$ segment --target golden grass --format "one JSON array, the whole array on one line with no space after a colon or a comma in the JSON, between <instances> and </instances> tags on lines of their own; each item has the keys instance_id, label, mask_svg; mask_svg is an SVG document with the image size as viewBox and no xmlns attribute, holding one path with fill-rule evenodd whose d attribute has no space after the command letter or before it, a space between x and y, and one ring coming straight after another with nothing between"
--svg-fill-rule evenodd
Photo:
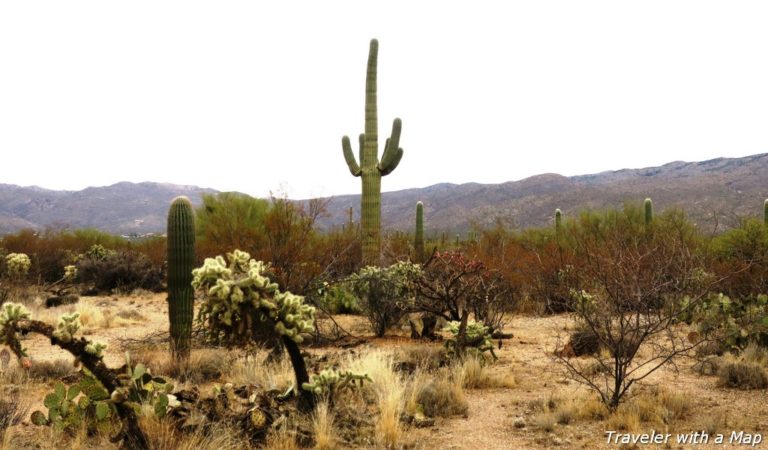
<instances>
[{"instance_id":1,"label":"golden grass","mask_svg":"<svg viewBox=\"0 0 768 450\"><path fill-rule=\"evenodd\" d=\"M236 450L249 448L248 442L241 435L237 429L231 428L223 424L215 424L205 433L200 429L191 433L179 433L170 421L159 419L153 416L145 416L140 418L140 425L149 440L151 450Z\"/></svg>"},{"instance_id":2,"label":"golden grass","mask_svg":"<svg viewBox=\"0 0 768 450\"><path fill-rule=\"evenodd\" d=\"M393 369L393 358L391 353L378 350L373 350L350 360L348 366L353 372L367 374L373 379L373 383L367 383L363 389L373 394L378 408L378 415L376 419L374 435L376 443L382 448L397 448L403 433L400 421L400 416L403 410L403 399L405 390L403 381Z\"/></svg>"},{"instance_id":3,"label":"golden grass","mask_svg":"<svg viewBox=\"0 0 768 450\"><path fill-rule=\"evenodd\" d=\"M169 377L179 381L200 384L215 381L232 373L235 366L235 359L230 353L215 349L195 349L190 352L190 358L186 361L177 361L167 349L157 348L146 348L135 350L132 355L132 363L141 363L150 368L153 374Z\"/></svg>"},{"instance_id":4,"label":"golden grass","mask_svg":"<svg viewBox=\"0 0 768 450\"><path fill-rule=\"evenodd\" d=\"M512 388L517 386L517 381L513 374L501 374L497 372L493 372L490 367L483 362L480 358L468 356L462 360L455 363L453 367L454 379L457 384L465 388L470 389Z\"/></svg>"},{"instance_id":5,"label":"golden grass","mask_svg":"<svg viewBox=\"0 0 768 450\"><path fill-rule=\"evenodd\" d=\"M322 400L316 404L315 410L312 416L312 426L315 442L315 448L319 450L331 450L337 448L338 440L334 426L334 416L330 408L327 400Z\"/></svg>"}]
</instances>

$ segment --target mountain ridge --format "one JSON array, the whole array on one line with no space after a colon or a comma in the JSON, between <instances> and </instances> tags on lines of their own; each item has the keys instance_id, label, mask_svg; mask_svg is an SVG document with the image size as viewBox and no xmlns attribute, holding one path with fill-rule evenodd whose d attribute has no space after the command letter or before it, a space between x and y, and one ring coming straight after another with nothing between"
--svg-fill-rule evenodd
<instances>
[{"instance_id":1,"label":"mountain ridge","mask_svg":"<svg viewBox=\"0 0 768 450\"><path fill-rule=\"evenodd\" d=\"M413 228L416 201L423 201L425 209L425 226L428 236L443 232L452 233L465 232L475 225L490 226L499 221L516 228L550 225L555 209L560 208L567 217L581 210L619 207L626 201L640 202L650 196L659 212L671 207L682 208L696 224L713 230L735 225L741 217L762 215L762 201L768 196L768 187L763 184L768 174L768 152L737 158L717 158L696 162L674 161L660 166L617 170L568 177L554 173L543 173L519 180L493 184L471 182L458 184L445 182L421 188L412 188L382 193L382 223L385 228L409 231ZM0 185L0 234L27 228L42 230L48 227L95 228L115 234L136 235L164 232L167 210L173 197L187 195L197 207L203 194L220 192L214 189L157 182L134 183L122 181L108 186L88 187L81 190L55 190L34 186ZM325 230L347 222L349 206L353 207L355 220L359 220L360 194L325 197L327 214L318 221Z\"/></svg>"}]
</instances>

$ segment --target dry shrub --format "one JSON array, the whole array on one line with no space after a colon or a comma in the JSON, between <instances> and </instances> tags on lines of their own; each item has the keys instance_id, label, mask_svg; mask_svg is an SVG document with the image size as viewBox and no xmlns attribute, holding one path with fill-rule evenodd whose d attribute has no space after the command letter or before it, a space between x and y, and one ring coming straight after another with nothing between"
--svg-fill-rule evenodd
<instances>
[{"instance_id":1,"label":"dry shrub","mask_svg":"<svg viewBox=\"0 0 768 450\"><path fill-rule=\"evenodd\" d=\"M9 395L4 395L0 400L0 441L4 438L6 432L9 427L19 424L26 416L31 406L22 398L20 394L16 393Z\"/></svg>"},{"instance_id":2,"label":"dry shrub","mask_svg":"<svg viewBox=\"0 0 768 450\"><path fill-rule=\"evenodd\" d=\"M239 430L220 423L213 424L204 430L201 426L197 431L190 433L181 433L176 429L171 421L159 419L152 415L140 417L140 424L142 429L146 434L150 443L150 450L238 450L249 448L247 440L240 434Z\"/></svg>"},{"instance_id":3,"label":"dry shrub","mask_svg":"<svg viewBox=\"0 0 768 450\"><path fill-rule=\"evenodd\" d=\"M598 353L600 349L600 342L599 338L592 328L581 322L579 322L576 328L570 336L569 344L574 356L593 355Z\"/></svg>"},{"instance_id":4,"label":"dry shrub","mask_svg":"<svg viewBox=\"0 0 768 450\"><path fill-rule=\"evenodd\" d=\"M292 367L289 359L285 357L269 361L267 355L267 351L262 350L241 358L236 359L231 365L228 378L234 385L244 384L257 383L263 386L265 390L277 389L283 391L294 384L295 379Z\"/></svg>"},{"instance_id":5,"label":"dry shrub","mask_svg":"<svg viewBox=\"0 0 768 450\"><path fill-rule=\"evenodd\" d=\"M609 419L607 425L618 431L636 431L640 428L640 424L649 424L657 426L663 426L687 418L691 409L691 399L680 393L671 392L665 389L653 387L640 393L627 402L622 404Z\"/></svg>"},{"instance_id":6,"label":"dry shrub","mask_svg":"<svg viewBox=\"0 0 768 450\"><path fill-rule=\"evenodd\" d=\"M554 413L547 413L536 416L534 423L538 428L546 432L552 432L556 426L557 420Z\"/></svg>"},{"instance_id":7,"label":"dry shrub","mask_svg":"<svg viewBox=\"0 0 768 450\"><path fill-rule=\"evenodd\" d=\"M762 366L754 363L739 360L727 362L719 368L718 372L719 384L722 386L747 390L750 389L763 389L768 387L768 376Z\"/></svg>"},{"instance_id":8,"label":"dry shrub","mask_svg":"<svg viewBox=\"0 0 768 450\"><path fill-rule=\"evenodd\" d=\"M185 361L178 361L165 349L140 349L131 357L135 363L141 363L150 368L153 374L168 376L179 381L200 384L217 380L234 371L234 358L229 352L213 349L197 349L191 351L189 359Z\"/></svg>"},{"instance_id":9,"label":"dry shrub","mask_svg":"<svg viewBox=\"0 0 768 450\"><path fill-rule=\"evenodd\" d=\"M449 417L457 415L466 416L468 413L468 403L463 390L460 386L452 383L448 380L444 378L440 378L429 381L425 384L416 387L416 401L425 415L429 417Z\"/></svg>"},{"instance_id":10,"label":"dry shrub","mask_svg":"<svg viewBox=\"0 0 768 450\"><path fill-rule=\"evenodd\" d=\"M411 373L415 372L418 367L428 371L434 371L445 365L447 361L447 353L444 346L426 345L419 345L417 346L408 346L397 353L396 362L396 366L399 370Z\"/></svg>"},{"instance_id":11,"label":"dry shrub","mask_svg":"<svg viewBox=\"0 0 768 450\"><path fill-rule=\"evenodd\" d=\"M43 381L58 380L75 374L76 370L72 362L64 359L57 359L53 361L34 361L28 371L29 377L35 380Z\"/></svg>"},{"instance_id":12,"label":"dry shrub","mask_svg":"<svg viewBox=\"0 0 768 450\"><path fill-rule=\"evenodd\" d=\"M512 374L503 375L496 373L492 373L490 370L480 358L468 356L454 365L453 370L453 377L456 383L465 388L472 389L513 388L517 385L516 380Z\"/></svg>"},{"instance_id":13,"label":"dry shrub","mask_svg":"<svg viewBox=\"0 0 768 450\"><path fill-rule=\"evenodd\" d=\"M747 362L763 366L764 368L768 363L768 350L754 343L750 343L741 353L741 358L746 362Z\"/></svg>"},{"instance_id":14,"label":"dry shrub","mask_svg":"<svg viewBox=\"0 0 768 450\"><path fill-rule=\"evenodd\" d=\"M296 440L297 431L295 427L283 426L276 429L272 429L267 436L266 443L264 450L299 450L301 449Z\"/></svg>"}]
</instances>

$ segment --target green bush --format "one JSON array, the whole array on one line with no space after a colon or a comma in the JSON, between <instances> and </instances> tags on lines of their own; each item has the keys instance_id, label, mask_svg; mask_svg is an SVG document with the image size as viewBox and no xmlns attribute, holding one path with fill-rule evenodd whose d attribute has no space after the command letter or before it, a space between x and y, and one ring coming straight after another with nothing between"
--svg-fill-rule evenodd
<instances>
[{"instance_id":1,"label":"green bush","mask_svg":"<svg viewBox=\"0 0 768 450\"><path fill-rule=\"evenodd\" d=\"M352 291L361 301L361 306L371 325L372 329L378 337L383 336L387 330L399 324L413 302L415 280L423 274L419 265L408 262L399 262L385 268L369 266L350 276L346 280Z\"/></svg>"}]
</instances>

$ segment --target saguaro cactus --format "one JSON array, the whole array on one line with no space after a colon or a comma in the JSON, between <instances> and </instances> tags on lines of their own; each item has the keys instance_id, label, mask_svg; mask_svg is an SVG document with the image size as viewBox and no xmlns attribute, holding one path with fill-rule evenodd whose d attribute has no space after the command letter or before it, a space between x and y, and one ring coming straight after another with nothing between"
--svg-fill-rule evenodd
<instances>
[{"instance_id":1,"label":"saguaro cactus","mask_svg":"<svg viewBox=\"0 0 768 450\"><path fill-rule=\"evenodd\" d=\"M167 229L167 251L168 293L171 351L177 359L185 359L189 357L193 316L194 289L192 287L192 271L195 267L195 225L192 205L188 198L181 196L173 200L168 214Z\"/></svg>"},{"instance_id":2,"label":"saguaro cactus","mask_svg":"<svg viewBox=\"0 0 768 450\"><path fill-rule=\"evenodd\" d=\"M399 146L401 127L401 122L399 118L394 119L391 136L386 141L381 161L378 160L377 86L376 82L377 74L377 64L378 40L371 40L367 66L365 115L365 133L359 136L359 165L353 154L349 138L345 135L342 140L342 146L345 159L351 173L354 177L361 177L362 183L361 214L362 244L362 261L364 265L378 266L380 257L381 184L381 177L389 174L398 166L404 151Z\"/></svg>"},{"instance_id":3,"label":"saguaro cactus","mask_svg":"<svg viewBox=\"0 0 768 450\"><path fill-rule=\"evenodd\" d=\"M764 222L767 226L768 224L768 200L767 198L764 202Z\"/></svg>"},{"instance_id":4,"label":"saguaro cactus","mask_svg":"<svg viewBox=\"0 0 768 450\"><path fill-rule=\"evenodd\" d=\"M562 213L561 211L558 207L555 212L555 230L557 235L559 236L561 232L562 220Z\"/></svg>"},{"instance_id":5,"label":"saguaro cactus","mask_svg":"<svg viewBox=\"0 0 768 450\"><path fill-rule=\"evenodd\" d=\"M415 257L416 263L423 263L425 255L424 240L423 227L424 215L423 208L423 204L420 200L416 205L416 226L414 243L415 253Z\"/></svg>"},{"instance_id":6,"label":"saguaro cactus","mask_svg":"<svg viewBox=\"0 0 768 450\"><path fill-rule=\"evenodd\" d=\"M652 201L650 198L646 198L644 202L645 222L645 226L650 226L653 220L653 206Z\"/></svg>"}]
</instances>

